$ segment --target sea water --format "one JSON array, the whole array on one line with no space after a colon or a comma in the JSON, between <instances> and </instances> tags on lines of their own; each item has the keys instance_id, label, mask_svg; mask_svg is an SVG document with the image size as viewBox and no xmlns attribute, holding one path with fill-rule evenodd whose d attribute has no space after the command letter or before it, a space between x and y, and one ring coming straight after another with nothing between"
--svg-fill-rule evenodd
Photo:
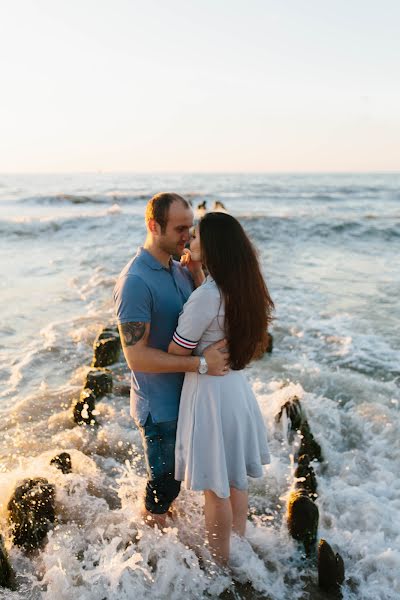
<instances>
[{"instance_id":1,"label":"sea water","mask_svg":"<svg viewBox=\"0 0 400 600\"><path fill-rule=\"evenodd\" d=\"M0 591L0 597L47 600L216 597L231 590L231 597L289 599L317 597L315 561L304 558L302 548L287 535L286 502L294 481L293 445L287 441L285 420L277 425L275 416L284 402L296 394L301 400L312 431L322 447L325 462L315 466L318 483L319 532L344 558L346 570L345 599L394 599L400 597L400 449L399 403L400 341L400 175L206 175L83 174L79 175L2 175L0 179L0 527L19 581L19 591ZM92 344L99 328L113 320L112 290L117 275L145 238L144 207L154 192L177 191L197 205L206 200L210 210L217 199L240 220L256 246L276 310L273 328L274 350L247 370L268 430L272 460L262 479L250 481L250 513L246 541L232 540L233 575L215 568L203 540L202 494L183 491L177 502L177 516L162 533L142 525L139 515L145 477L140 437L129 415L129 398L121 392L130 380L124 360L112 367L118 390L97 402L99 428L75 427L70 404L78 395L92 358ZM29 557L11 544L7 520L7 503L18 481L33 476L45 477L56 486L57 522L43 550ZM71 452L73 473L64 475L48 463L60 451Z\"/></svg>"}]
</instances>

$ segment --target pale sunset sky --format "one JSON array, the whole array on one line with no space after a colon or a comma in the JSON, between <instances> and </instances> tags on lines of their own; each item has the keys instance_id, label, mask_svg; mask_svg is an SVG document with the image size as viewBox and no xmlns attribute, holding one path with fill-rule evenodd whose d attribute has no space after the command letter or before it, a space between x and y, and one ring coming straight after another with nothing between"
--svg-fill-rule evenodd
<instances>
[{"instance_id":1,"label":"pale sunset sky","mask_svg":"<svg viewBox=\"0 0 400 600\"><path fill-rule=\"evenodd\" d=\"M77 171L204 172L400 171L400 3L396 0L66 0L1 0L0 5L0 172L73 172Z\"/></svg>"}]
</instances>

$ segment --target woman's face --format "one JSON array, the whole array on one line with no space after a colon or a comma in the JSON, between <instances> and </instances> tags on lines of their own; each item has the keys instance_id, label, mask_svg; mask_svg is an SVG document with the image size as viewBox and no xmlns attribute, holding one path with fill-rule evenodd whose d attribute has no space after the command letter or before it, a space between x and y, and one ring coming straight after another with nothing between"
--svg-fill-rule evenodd
<instances>
[{"instance_id":1,"label":"woman's face","mask_svg":"<svg viewBox=\"0 0 400 600\"><path fill-rule=\"evenodd\" d=\"M201 259L201 253L200 236L199 227L197 224L193 229L192 231L190 244L190 248L192 260L196 261L200 261Z\"/></svg>"}]
</instances>

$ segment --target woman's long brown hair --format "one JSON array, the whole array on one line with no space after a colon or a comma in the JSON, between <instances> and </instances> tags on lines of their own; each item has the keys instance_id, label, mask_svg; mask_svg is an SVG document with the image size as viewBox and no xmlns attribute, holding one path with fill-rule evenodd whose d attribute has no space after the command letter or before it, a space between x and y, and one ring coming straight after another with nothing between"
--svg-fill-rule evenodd
<instances>
[{"instance_id":1,"label":"woman's long brown hair","mask_svg":"<svg viewBox=\"0 0 400 600\"><path fill-rule=\"evenodd\" d=\"M230 357L230 365L233 370L243 369L254 358L260 356L267 346L267 329L272 319L271 315L274 305L261 272L256 251L237 219L228 214L220 212L209 212L201 220L199 225L202 254L202 260L221 291L225 302L225 332L228 342Z\"/></svg>"}]
</instances>

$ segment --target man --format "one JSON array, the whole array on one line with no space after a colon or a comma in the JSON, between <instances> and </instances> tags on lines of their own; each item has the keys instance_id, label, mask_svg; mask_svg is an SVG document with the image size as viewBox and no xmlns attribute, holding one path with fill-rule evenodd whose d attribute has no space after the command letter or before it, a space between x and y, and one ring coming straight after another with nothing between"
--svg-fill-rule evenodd
<instances>
[{"instance_id":1,"label":"man","mask_svg":"<svg viewBox=\"0 0 400 600\"><path fill-rule=\"evenodd\" d=\"M181 256L189 239L189 231L193 224L193 212L188 202L179 195L171 193L159 193L148 202L145 215L147 234L144 246L139 248L136 255L121 272L114 290L114 300L124 354L131 372L131 413L141 433L148 475L144 503L143 515L149 523L165 527L166 513L179 493L181 483L174 480L174 458L176 429L180 397L184 373L197 371L214 375L225 375L229 356L223 351L226 341L222 340L206 349L203 356L178 356L167 353L182 307L195 287L201 284L204 279L201 263L189 260L185 268L172 259L172 255Z\"/></svg>"}]
</instances>

